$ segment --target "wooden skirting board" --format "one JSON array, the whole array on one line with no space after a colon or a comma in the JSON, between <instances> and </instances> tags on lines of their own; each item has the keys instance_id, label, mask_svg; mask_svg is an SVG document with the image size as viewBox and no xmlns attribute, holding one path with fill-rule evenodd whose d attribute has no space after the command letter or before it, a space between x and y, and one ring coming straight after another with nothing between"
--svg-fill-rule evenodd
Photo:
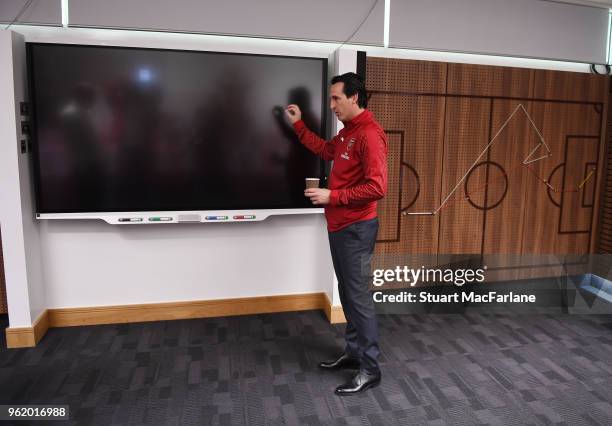
<instances>
[{"instance_id":1,"label":"wooden skirting board","mask_svg":"<svg viewBox=\"0 0 612 426\"><path fill-rule=\"evenodd\" d=\"M6 328L6 340L8 348L15 348L34 347L42 338L46 333L49 327L49 311L45 310L35 321L32 327Z\"/></svg>"},{"instance_id":2,"label":"wooden skirting board","mask_svg":"<svg viewBox=\"0 0 612 426\"><path fill-rule=\"evenodd\" d=\"M323 293L325 297L325 312L327 317L331 324L346 323L346 319L343 310L342 306L333 306L327 294Z\"/></svg>"},{"instance_id":3,"label":"wooden skirting board","mask_svg":"<svg viewBox=\"0 0 612 426\"><path fill-rule=\"evenodd\" d=\"M35 322L32 327L6 328L7 348L15 348L34 347L46 333L48 328L123 323L157 321L256 314L301 311L305 310L322 309L331 323L341 323L346 321L341 306L332 306L330 300L326 293L311 293L313 294L290 295L196 301L131 305L49 309L44 311Z\"/></svg>"}]
</instances>

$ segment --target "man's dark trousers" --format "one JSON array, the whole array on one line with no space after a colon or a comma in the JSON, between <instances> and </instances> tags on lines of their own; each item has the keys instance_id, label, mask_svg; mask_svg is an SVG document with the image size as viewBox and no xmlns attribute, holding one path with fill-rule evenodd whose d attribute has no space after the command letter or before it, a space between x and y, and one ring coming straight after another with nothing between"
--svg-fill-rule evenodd
<instances>
[{"instance_id":1,"label":"man's dark trousers","mask_svg":"<svg viewBox=\"0 0 612 426\"><path fill-rule=\"evenodd\" d=\"M378 358L379 354L378 337L378 325L371 293L368 289L370 274L370 266L378 229L378 218L354 223L340 230L328 233L332 259L338 282L339 295L347 322L345 335L346 343L345 354L361 360L361 369L371 373L379 372Z\"/></svg>"}]
</instances>

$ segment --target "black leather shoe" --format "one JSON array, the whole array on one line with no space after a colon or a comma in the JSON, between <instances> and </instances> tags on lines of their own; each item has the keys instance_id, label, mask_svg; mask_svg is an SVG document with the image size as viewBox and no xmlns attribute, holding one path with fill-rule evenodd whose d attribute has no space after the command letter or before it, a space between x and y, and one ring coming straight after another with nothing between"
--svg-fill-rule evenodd
<instances>
[{"instance_id":1,"label":"black leather shoe","mask_svg":"<svg viewBox=\"0 0 612 426\"><path fill-rule=\"evenodd\" d=\"M319 364L320 368L331 370L350 369L360 369L360 363L359 359L350 356L346 354L344 354L337 359L330 361L324 361Z\"/></svg>"},{"instance_id":2,"label":"black leather shoe","mask_svg":"<svg viewBox=\"0 0 612 426\"><path fill-rule=\"evenodd\" d=\"M380 384L381 378L380 372L376 373L369 373L365 371L360 371L351 381L336 388L335 393L342 396L353 395L361 392L366 390L366 389L374 387Z\"/></svg>"}]
</instances>

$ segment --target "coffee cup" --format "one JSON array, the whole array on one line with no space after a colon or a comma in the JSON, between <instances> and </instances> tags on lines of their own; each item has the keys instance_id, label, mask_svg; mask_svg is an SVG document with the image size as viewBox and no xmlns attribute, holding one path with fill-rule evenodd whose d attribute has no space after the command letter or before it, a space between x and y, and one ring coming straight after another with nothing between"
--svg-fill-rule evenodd
<instances>
[{"instance_id":1,"label":"coffee cup","mask_svg":"<svg viewBox=\"0 0 612 426\"><path fill-rule=\"evenodd\" d=\"M306 189L313 188L318 188L320 179L318 178L306 178L305 181L305 185Z\"/></svg>"}]
</instances>

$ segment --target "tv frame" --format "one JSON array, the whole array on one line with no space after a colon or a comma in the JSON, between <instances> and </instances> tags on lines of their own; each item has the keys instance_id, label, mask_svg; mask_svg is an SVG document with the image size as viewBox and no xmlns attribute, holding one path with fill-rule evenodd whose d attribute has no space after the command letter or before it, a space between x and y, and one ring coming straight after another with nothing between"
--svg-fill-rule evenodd
<instances>
[{"instance_id":1,"label":"tv frame","mask_svg":"<svg viewBox=\"0 0 612 426\"><path fill-rule=\"evenodd\" d=\"M322 137L327 140L329 131L327 106L329 62L327 57L316 57L249 53L168 48L138 47L132 46L42 42L26 42L28 94L31 149L30 151L33 181L35 212L36 219L100 219L110 224L118 225L137 224L206 223L218 223L262 221L273 215L318 214L325 212L321 207L272 208L211 210L165 210L161 211L149 210L124 211L108 210L97 212L51 212L41 213L37 211L40 204L40 162L37 137L36 106L34 101L35 89L33 70L32 47L36 45L45 45L112 49L184 52L212 54L316 60L322 62L322 75L321 128L324 133ZM322 182L326 182L329 169L328 163L320 159L320 177Z\"/></svg>"}]
</instances>

